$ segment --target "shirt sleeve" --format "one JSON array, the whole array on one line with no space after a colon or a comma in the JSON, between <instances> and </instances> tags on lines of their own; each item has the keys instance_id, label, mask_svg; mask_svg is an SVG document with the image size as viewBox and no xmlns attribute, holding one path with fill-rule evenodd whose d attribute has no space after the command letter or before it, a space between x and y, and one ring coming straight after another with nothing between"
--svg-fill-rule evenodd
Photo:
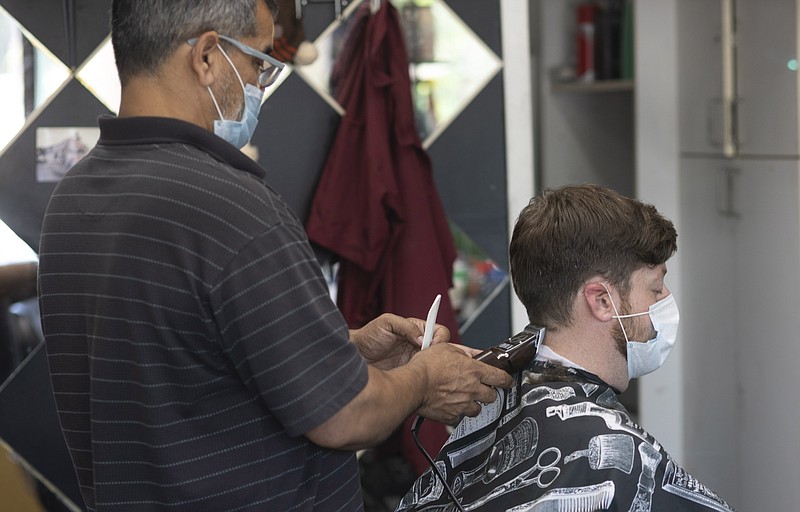
<instances>
[{"instance_id":1,"label":"shirt sleeve","mask_svg":"<svg viewBox=\"0 0 800 512\"><path fill-rule=\"evenodd\" d=\"M278 224L269 227L236 255L210 294L211 305L223 348L235 370L249 389L261 398L266 408L279 420L290 435L300 435L320 425L353 399L365 387L368 378L367 365L350 339L347 325L332 300L316 259L300 226Z\"/></svg>"}]
</instances>

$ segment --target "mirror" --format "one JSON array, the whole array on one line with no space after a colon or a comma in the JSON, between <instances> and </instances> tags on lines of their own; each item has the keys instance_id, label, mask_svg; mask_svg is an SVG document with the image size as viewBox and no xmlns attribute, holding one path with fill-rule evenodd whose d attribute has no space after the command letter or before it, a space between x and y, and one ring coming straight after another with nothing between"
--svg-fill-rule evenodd
<instances>
[{"instance_id":1,"label":"mirror","mask_svg":"<svg viewBox=\"0 0 800 512\"><path fill-rule=\"evenodd\" d=\"M457 251L457 257L454 263L453 276L453 288L449 291L450 299L456 314L460 333L465 333L474 321L499 293L504 290L510 279L510 275L494 261L472 240L457 226L451 222L450 228Z\"/></svg>"},{"instance_id":2,"label":"mirror","mask_svg":"<svg viewBox=\"0 0 800 512\"><path fill-rule=\"evenodd\" d=\"M76 75L79 81L91 92L112 112L117 113L121 94L121 88L116 68L111 40L109 35L104 41L78 70Z\"/></svg>"},{"instance_id":3,"label":"mirror","mask_svg":"<svg viewBox=\"0 0 800 512\"><path fill-rule=\"evenodd\" d=\"M4 92L0 97L0 110L3 114L0 118L0 148L5 148L24 127L29 116L46 104L70 77L70 70L45 47L22 27L0 6L0 89Z\"/></svg>"},{"instance_id":4,"label":"mirror","mask_svg":"<svg viewBox=\"0 0 800 512\"><path fill-rule=\"evenodd\" d=\"M38 316L38 303L36 303L36 273L38 258L34 251L0 220L0 260L0 390L5 380L43 339Z\"/></svg>"},{"instance_id":5,"label":"mirror","mask_svg":"<svg viewBox=\"0 0 800 512\"><path fill-rule=\"evenodd\" d=\"M417 128L425 148L429 147L434 141L501 69L503 63L443 0L390 0L399 13L409 60L409 69ZM350 3L341 20L336 20L314 41L320 56L312 64L296 68L296 72L343 116L344 110L335 100L330 84L331 73L354 12L365 0Z\"/></svg>"}]
</instances>

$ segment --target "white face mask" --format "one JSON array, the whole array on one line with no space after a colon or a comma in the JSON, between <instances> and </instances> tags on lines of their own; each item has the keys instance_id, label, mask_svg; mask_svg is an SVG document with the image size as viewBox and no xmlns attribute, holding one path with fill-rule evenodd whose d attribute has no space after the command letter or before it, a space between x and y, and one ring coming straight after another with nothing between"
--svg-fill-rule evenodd
<instances>
[{"instance_id":1,"label":"white face mask","mask_svg":"<svg viewBox=\"0 0 800 512\"><path fill-rule=\"evenodd\" d=\"M618 319L627 343L627 362L629 379L637 378L657 370L664 363L676 341L680 315L674 296L670 295L650 306L647 312L625 315L620 315L611 298L611 304L617 314L613 318ZM621 319L634 317L648 314L656 332L656 337L646 342L630 341L623 325Z\"/></svg>"}]
</instances>

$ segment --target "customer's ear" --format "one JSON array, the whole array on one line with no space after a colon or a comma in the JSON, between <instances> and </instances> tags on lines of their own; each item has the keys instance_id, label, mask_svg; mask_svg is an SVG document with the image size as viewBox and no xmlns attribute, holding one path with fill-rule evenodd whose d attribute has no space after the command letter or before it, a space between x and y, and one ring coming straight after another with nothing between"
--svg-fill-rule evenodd
<instances>
[{"instance_id":1,"label":"customer's ear","mask_svg":"<svg viewBox=\"0 0 800 512\"><path fill-rule=\"evenodd\" d=\"M615 312L610 295L610 290L600 281L588 281L583 286L581 295L586 304L586 307L595 318L600 321L605 322L612 320Z\"/></svg>"}]
</instances>

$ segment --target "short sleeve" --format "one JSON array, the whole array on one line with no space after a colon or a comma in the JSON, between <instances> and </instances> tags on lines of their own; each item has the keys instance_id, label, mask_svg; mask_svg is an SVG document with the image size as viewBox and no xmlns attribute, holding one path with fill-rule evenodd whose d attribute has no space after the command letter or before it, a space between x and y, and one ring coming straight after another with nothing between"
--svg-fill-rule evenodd
<instances>
[{"instance_id":1,"label":"short sleeve","mask_svg":"<svg viewBox=\"0 0 800 512\"><path fill-rule=\"evenodd\" d=\"M239 252L228 265L224 275L210 292L211 308L221 336L220 342L231 363L247 387L259 396L265 406L281 423L290 435L300 435L320 425L353 399L366 385L368 377L366 364L349 338L347 325L332 300L316 259L300 226L277 224L269 227Z\"/></svg>"}]
</instances>

